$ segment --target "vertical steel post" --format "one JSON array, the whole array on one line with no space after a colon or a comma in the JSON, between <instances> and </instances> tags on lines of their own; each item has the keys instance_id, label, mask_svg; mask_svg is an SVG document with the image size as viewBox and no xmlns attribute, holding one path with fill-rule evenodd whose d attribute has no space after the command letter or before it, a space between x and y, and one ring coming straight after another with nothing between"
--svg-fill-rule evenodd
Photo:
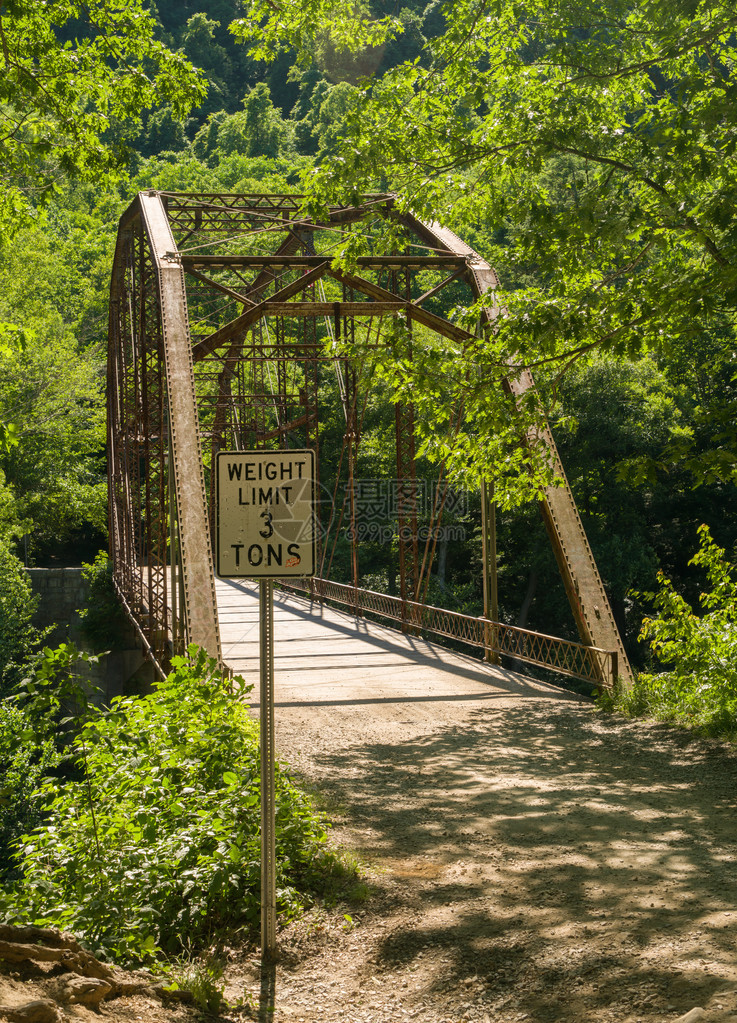
<instances>
[{"instance_id":1,"label":"vertical steel post","mask_svg":"<svg viewBox=\"0 0 737 1023\"><path fill-rule=\"evenodd\" d=\"M485 659L491 663L500 664L496 624L499 618L496 537L496 521L493 485L483 481L481 487L482 541L484 618L495 624L485 626Z\"/></svg>"},{"instance_id":2,"label":"vertical steel post","mask_svg":"<svg viewBox=\"0 0 737 1023\"><path fill-rule=\"evenodd\" d=\"M360 613L360 603L358 594L359 580L357 542L356 499L356 486L355 473L358 450L357 380L355 370L346 360L344 370L346 405L346 443L348 455L348 487L351 547L351 573L354 595L354 612L357 617Z\"/></svg>"},{"instance_id":3,"label":"vertical steel post","mask_svg":"<svg viewBox=\"0 0 737 1023\"><path fill-rule=\"evenodd\" d=\"M177 541L176 497L173 476L173 456L170 443L169 442L167 460L168 494L169 559L170 577L171 624L172 656L181 654L178 632L179 619L178 614L178 600Z\"/></svg>"},{"instance_id":4,"label":"vertical steel post","mask_svg":"<svg viewBox=\"0 0 737 1023\"><path fill-rule=\"evenodd\" d=\"M259 581L260 611L260 753L261 775L261 936L262 958L272 959L276 951L276 866L275 833L275 737L274 714L274 644L273 611L273 582L269 579Z\"/></svg>"},{"instance_id":5,"label":"vertical steel post","mask_svg":"<svg viewBox=\"0 0 737 1023\"><path fill-rule=\"evenodd\" d=\"M396 472L397 500L398 540L403 632L409 629L407 601L417 600L419 562L417 508L417 490L414 433L414 407L410 404L395 404Z\"/></svg>"}]
</instances>

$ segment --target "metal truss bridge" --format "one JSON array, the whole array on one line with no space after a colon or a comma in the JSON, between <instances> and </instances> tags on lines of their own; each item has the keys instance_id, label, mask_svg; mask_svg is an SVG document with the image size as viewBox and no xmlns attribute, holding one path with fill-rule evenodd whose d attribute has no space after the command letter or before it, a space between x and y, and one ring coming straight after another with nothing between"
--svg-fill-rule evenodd
<instances>
[{"instance_id":1,"label":"metal truss bridge","mask_svg":"<svg viewBox=\"0 0 737 1023\"><path fill-rule=\"evenodd\" d=\"M425 599L448 488L441 471L428 524L421 530L420 490L415 457L416 411L410 402L390 408L397 591L393 596L361 586L361 546L356 529L357 460L374 381L370 354L384 344L397 316L407 332L432 332L462 345L476 337L442 316L444 294L461 288L467 305L497 287L496 274L484 259L449 230L394 211L391 195L370 195L356 206L332 206L321 221L305 215L299 195L187 194L141 192L121 218L111 283L108 365L108 453L111 550L115 586L150 657L163 673L172 655L195 642L223 660L213 556L216 454L222 450L309 448L315 451L323 491L330 496L321 512L317 578L282 585L353 614L478 653L497 664L505 656L609 687L617 676L630 679L629 664L550 430L541 439L564 485L548 490L540 507L581 640L576 643L498 622L493 480L481 488L484 615L473 617L429 605ZM390 254L357 256L353 273L334 268L333 261L358 227L368 249L388 228L401 230L401 248ZM535 385L526 370L506 379L508 392L519 399ZM492 329L496 310L489 304L483 329ZM520 443L540 444L540 431Z\"/></svg>"}]
</instances>

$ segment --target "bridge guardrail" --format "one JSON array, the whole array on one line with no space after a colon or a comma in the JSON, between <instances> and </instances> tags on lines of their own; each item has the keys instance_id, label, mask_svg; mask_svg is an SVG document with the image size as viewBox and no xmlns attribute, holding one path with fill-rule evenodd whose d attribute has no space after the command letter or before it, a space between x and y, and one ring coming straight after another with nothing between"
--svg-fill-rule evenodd
<instances>
[{"instance_id":1,"label":"bridge guardrail","mask_svg":"<svg viewBox=\"0 0 737 1023\"><path fill-rule=\"evenodd\" d=\"M394 621L403 628L442 636L494 654L501 654L607 688L612 688L618 674L618 651L610 651L564 639L530 631L481 617L475 617L328 580L318 577L307 579L286 579L277 581L280 588L298 592L350 609L356 614L365 613Z\"/></svg>"}]
</instances>

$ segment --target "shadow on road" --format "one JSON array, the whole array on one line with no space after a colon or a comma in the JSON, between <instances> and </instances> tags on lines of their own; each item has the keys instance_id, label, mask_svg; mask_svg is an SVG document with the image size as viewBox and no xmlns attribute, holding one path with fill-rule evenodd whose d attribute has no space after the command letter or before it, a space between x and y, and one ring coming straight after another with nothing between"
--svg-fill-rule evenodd
<instances>
[{"instance_id":1,"label":"shadow on road","mask_svg":"<svg viewBox=\"0 0 737 1023\"><path fill-rule=\"evenodd\" d=\"M737 849L736 845L737 757L673 729L600 717L581 704L527 702L512 709L470 707L466 722L400 743L354 743L344 750L323 754L316 762L330 796L349 808L350 825L364 837L365 852L385 866L387 890L412 923L396 925L381 943L378 964L407 964L431 950L441 950L446 967L435 983L473 981L501 1002L510 997L533 1018L585 1018L598 1007L624 1001L627 1008L685 1010L737 978Z\"/></svg>"}]
</instances>

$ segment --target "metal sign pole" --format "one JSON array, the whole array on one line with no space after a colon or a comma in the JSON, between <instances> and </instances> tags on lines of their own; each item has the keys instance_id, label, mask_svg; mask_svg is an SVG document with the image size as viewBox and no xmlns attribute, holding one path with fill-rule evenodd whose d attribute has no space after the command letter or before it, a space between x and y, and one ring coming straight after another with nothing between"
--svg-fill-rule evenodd
<instances>
[{"instance_id":1,"label":"metal sign pole","mask_svg":"<svg viewBox=\"0 0 737 1023\"><path fill-rule=\"evenodd\" d=\"M276 951L276 881L275 818L275 734L274 711L274 660L273 583L271 579L259 581L260 613L260 726L261 798L261 942L263 959L272 959Z\"/></svg>"},{"instance_id":2,"label":"metal sign pole","mask_svg":"<svg viewBox=\"0 0 737 1023\"><path fill-rule=\"evenodd\" d=\"M262 961L274 963L276 951L276 833L273 580L288 577L312 577L316 567L315 498L315 452L308 449L219 451L216 464L216 574L221 578L259 579L260 631L261 887L261 931Z\"/></svg>"}]
</instances>

